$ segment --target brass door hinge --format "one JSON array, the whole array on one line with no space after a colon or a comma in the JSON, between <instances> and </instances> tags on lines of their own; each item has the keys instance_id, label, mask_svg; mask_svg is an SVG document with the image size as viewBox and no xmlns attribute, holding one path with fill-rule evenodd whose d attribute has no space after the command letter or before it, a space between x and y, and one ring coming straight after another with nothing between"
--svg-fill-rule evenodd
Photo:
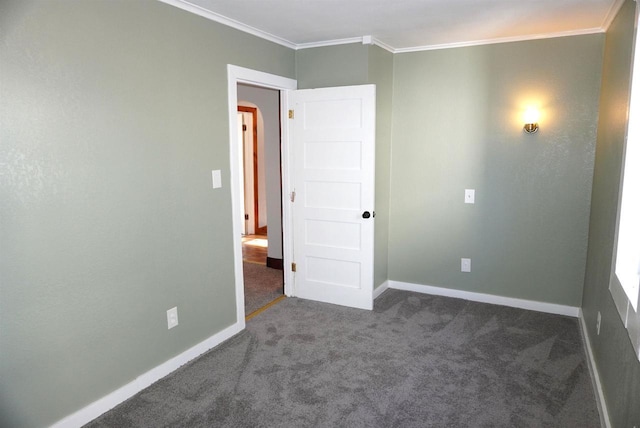
<instances>
[{"instance_id":1,"label":"brass door hinge","mask_svg":"<svg viewBox=\"0 0 640 428\"><path fill-rule=\"evenodd\" d=\"M289 119L293 119L294 117L294 110L290 110L292 109L288 110L288 115Z\"/></svg>"},{"instance_id":2,"label":"brass door hinge","mask_svg":"<svg viewBox=\"0 0 640 428\"><path fill-rule=\"evenodd\" d=\"M291 264L291 268L292 272L296 272L296 264L295 262Z\"/></svg>"}]
</instances>

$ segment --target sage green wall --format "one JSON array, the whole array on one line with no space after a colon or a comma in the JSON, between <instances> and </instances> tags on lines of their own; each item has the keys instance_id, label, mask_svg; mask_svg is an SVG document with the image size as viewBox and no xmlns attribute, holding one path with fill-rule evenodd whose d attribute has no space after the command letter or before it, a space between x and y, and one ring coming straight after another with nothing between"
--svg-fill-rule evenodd
<instances>
[{"instance_id":1,"label":"sage green wall","mask_svg":"<svg viewBox=\"0 0 640 428\"><path fill-rule=\"evenodd\" d=\"M388 271L389 189L393 87L393 54L377 46L356 43L343 45L304 49L296 51L296 70L299 89L368 84L376 84L376 112L375 213L374 287L378 287L388 279Z\"/></svg>"},{"instance_id":2,"label":"sage green wall","mask_svg":"<svg viewBox=\"0 0 640 428\"><path fill-rule=\"evenodd\" d=\"M227 110L227 63L294 78L295 52L156 1L103 0L83 1L13 1L0 2L0 119L2 123L0 155L0 295L0 427L37 427L49 425L107 394L230 325L236 321L232 247ZM180 326L167 331L166 310L178 306ZM222 169L223 189L211 189L211 169Z\"/></svg>"},{"instance_id":3,"label":"sage green wall","mask_svg":"<svg viewBox=\"0 0 640 428\"><path fill-rule=\"evenodd\" d=\"M580 305L585 259L603 37L596 35L418 53L393 55L377 47L357 44L292 51L155 1L97 0L89 2L14 0L0 3L0 198L0 426L49 426L235 322L235 312L229 178L226 63L297 78L300 88L376 83L378 95L376 166L376 286L387 278L387 235L390 279L573 305ZM628 67L631 30L629 0L608 34L602 100L607 119L602 117L594 182L590 248L584 302L585 318L592 327L597 309L603 312L603 332L592 339L615 427L637 419L639 371L602 279L608 279L616 186L620 165L620 99ZM540 133L524 136L518 114L522 95L545 98ZM165 311L178 305L180 326L167 331ZM211 190L211 169L223 170L223 189ZM462 205L463 188L476 188L476 205ZM473 257L473 273L459 273L459 257Z\"/></svg>"},{"instance_id":4,"label":"sage green wall","mask_svg":"<svg viewBox=\"0 0 640 428\"><path fill-rule=\"evenodd\" d=\"M339 86L358 85L368 83L369 51L369 46L358 43L296 50L296 76L299 89L306 89Z\"/></svg>"},{"instance_id":5,"label":"sage green wall","mask_svg":"<svg viewBox=\"0 0 640 428\"><path fill-rule=\"evenodd\" d=\"M377 46L369 46L368 83L376 84L376 157L375 198L375 243L374 266L374 286L377 287L388 280L388 255L390 176L391 152L391 133L393 90L393 54Z\"/></svg>"},{"instance_id":6,"label":"sage green wall","mask_svg":"<svg viewBox=\"0 0 640 428\"><path fill-rule=\"evenodd\" d=\"M585 321L605 396L612 427L625 427L640 426L640 363L635 355L629 338L608 290L617 213L618 189L622 162L623 146L626 133L626 119L628 102L636 2L627 0L607 32L605 50L600 101L600 114L595 161L588 250L582 307ZM596 323L598 310L602 316L600 336L596 332Z\"/></svg>"},{"instance_id":7,"label":"sage green wall","mask_svg":"<svg viewBox=\"0 0 640 428\"><path fill-rule=\"evenodd\" d=\"M580 307L584 275L603 45L604 35L591 35L401 54L394 55L394 77L389 254L389 279L393 280ZM540 131L533 135L524 134L521 114L529 101L538 101L541 107ZM465 188L476 189L476 204L463 204ZM461 257L472 258L472 273L460 273Z\"/></svg>"}]
</instances>

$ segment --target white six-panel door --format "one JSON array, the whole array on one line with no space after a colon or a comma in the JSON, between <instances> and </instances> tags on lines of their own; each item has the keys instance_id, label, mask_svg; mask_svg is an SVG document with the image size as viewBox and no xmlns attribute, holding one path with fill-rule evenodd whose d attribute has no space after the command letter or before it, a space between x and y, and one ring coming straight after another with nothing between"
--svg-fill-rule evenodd
<instances>
[{"instance_id":1,"label":"white six-panel door","mask_svg":"<svg viewBox=\"0 0 640 428\"><path fill-rule=\"evenodd\" d=\"M292 174L295 197L293 203L293 260L296 266L294 277L294 293L297 297L365 309L373 309L374 184L375 126L375 85L354 86L292 91L290 98L294 116L289 122L291 132Z\"/></svg>"}]
</instances>

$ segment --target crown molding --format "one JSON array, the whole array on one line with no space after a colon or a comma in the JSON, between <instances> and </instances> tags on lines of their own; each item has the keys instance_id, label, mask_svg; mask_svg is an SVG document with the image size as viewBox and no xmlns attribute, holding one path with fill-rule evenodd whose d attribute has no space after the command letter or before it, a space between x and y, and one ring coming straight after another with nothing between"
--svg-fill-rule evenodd
<instances>
[{"instance_id":1,"label":"crown molding","mask_svg":"<svg viewBox=\"0 0 640 428\"><path fill-rule=\"evenodd\" d=\"M375 45L392 53L396 53L396 49L387 44L372 36L363 36L361 37L357 37L324 41L299 44L296 45L295 49L298 50L321 47L333 46L346 44L361 43L367 45Z\"/></svg>"},{"instance_id":2,"label":"crown molding","mask_svg":"<svg viewBox=\"0 0 640 428\"><path fill-rule=\"evenodd\" d=\"M365 36L296 44L290 41L205 9L186 0L157 0L159 1L241 31L286 47L295 50L342 45L356 43L375 45L394 54L475 46L535 40L602 33L606 31L626 0L616 0L611 6L601 27L581 30L511 37L487 39L480 40L400 48L396 48L370 35Z\"/></svg>"},{"instance_id":3,"label":"crown molding","mask_svg":"<svg viewBox=\"0 0 640 428\"><path fill-rule=\"evenodd\" d=\"M435 45L429 45L395 49L393 53L405 53L421 51L455 48L504 43L537 40L553 38L603 33L606 31L602 28L592 28L590 29L561 32L522 36L488 39L472 41L451 43Z\"/></svg>"},{"instance_id":4,"label":"crown molding","mask_svg":"<svg viewBox=\"0 0 640 428\"><path fill-rule=\"evenodd\" d=\"M222 24L252 35L292 49L297 49L297 45L287 40L247 25L235 20L226 17L210 11L184 0L157 0L163 3L170 5L205 18Z\"/></svg>"},{"instance_id":5,"label":"crown molding","mask_svg":"<svg viewBox=\"0 0 640 428\"><path fill-rule=\"evenodd\" d=\"M601 26L603 31L607 31L609 27L617 15L623 4L624 4L625 0L616 0L611 6Z\"/></svg>"},{"instance_id":6,"label":"crown molding","mask_svg":"<svg viewBox=\"0 0 640 428\"><path fill-rule=\"evenodd\" d=\"M396 49L389 45L385 43L374 37L372 39L372 44L375 45L379 46L381 48L386 50L391 53L395 53L396 51Z\"/></svg>"},{"instance_id":7,"label":"crown molding","mask_svg":"<svg viewBox=\"0 0 640 428\"><path fill-rule=\"evenodd\" d=\"M332 46L348 44L359 43L363 43L365 37L356 37L340 39L330 40L315 42L303 43L294 45L294 49L299 50L320 47Z\"/></svg>"}]
</instances>

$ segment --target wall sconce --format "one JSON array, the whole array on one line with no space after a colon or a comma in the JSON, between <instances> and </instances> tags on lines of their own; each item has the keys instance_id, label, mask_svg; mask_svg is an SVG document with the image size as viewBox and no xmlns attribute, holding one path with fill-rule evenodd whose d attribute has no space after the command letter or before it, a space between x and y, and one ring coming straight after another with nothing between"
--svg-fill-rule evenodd
<instances>
[{"instance_id":1,"label":"wall sconce","mask_svg":"<svg viewBox=\"0 0 640 428\"><path fill-rule=\"evenodd\" d=\"M524 114L524 119L525 123L524 127L524 131L530 134L537 132L539 128L538 125L539 116L539 111L534 108L528 108Z\"/></svg>"}]
</instances>

